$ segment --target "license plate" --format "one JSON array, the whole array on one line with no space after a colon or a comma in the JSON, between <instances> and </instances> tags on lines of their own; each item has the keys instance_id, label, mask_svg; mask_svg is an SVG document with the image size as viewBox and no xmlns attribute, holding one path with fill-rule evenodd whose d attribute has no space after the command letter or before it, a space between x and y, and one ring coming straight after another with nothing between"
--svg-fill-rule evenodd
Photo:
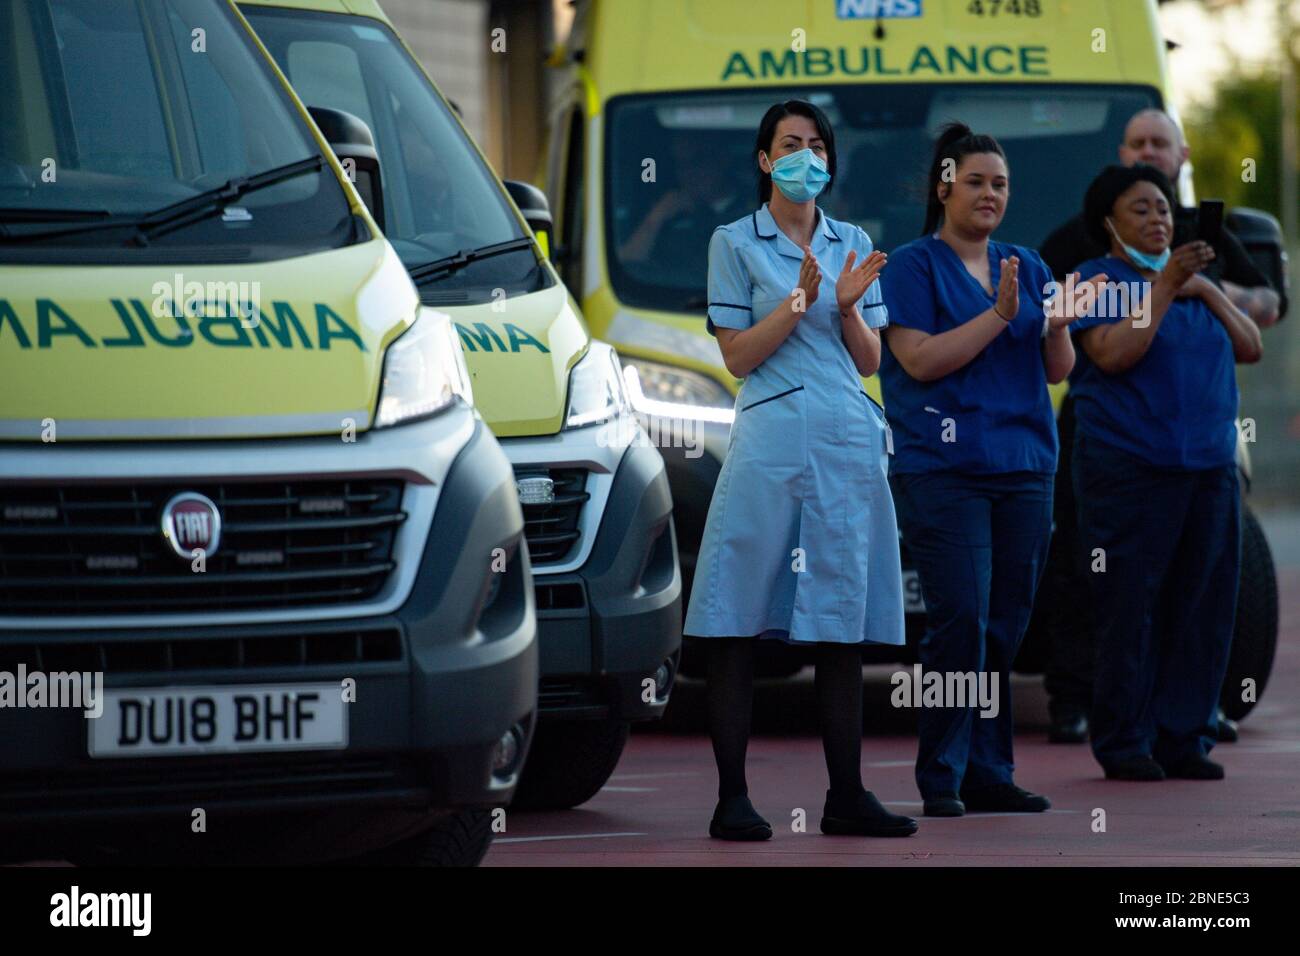
<instances>
[{"instance_id":1,"label":"license plate","mask_svg":"<svg viewBox=\"0 0 1300 956\"><path fill-rule=\"evenodd\" d=\"M88 720L88 753L91 758L109 758L287 750L343 749L348 743L348 720L340 682L284 685L229 685L105 690L103 715Z\"/></svg>"},{"instance_id":2,"label":"license plate","mask_svg":"<svg viewBox=\"0 0 1300 956\"><path fill-rule=\"evenodd\" d=\"M902 573L902 582L905 613L910 614L914 613L923 614L926 610L921 590L918 571L905 569Z\"/></svg>"}]
</instances>

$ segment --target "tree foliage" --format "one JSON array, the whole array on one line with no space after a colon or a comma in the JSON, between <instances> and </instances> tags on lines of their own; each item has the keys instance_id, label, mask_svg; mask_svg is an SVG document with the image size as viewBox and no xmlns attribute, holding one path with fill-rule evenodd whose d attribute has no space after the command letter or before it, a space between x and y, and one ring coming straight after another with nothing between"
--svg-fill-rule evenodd
<instances>
[{"instance_id":1,"label":"tree foliage","mask_svg":"<svg viewBox=\"0 0 1300 956\"><path fill-rule=\"evenodd\" d=\"M1255 76L1232 75L1219 85L1209 106L1195 111L1186 117L1186 134L1191 150L1197 194L1204 197L1223 198L1229 206L1248 205L1280 216L1280 191L1281 137L1279 79L1277 73L1263 73ZM1253 182L1249 181L1251 170L1253 160Z\"/></svg>"}]
</instances>

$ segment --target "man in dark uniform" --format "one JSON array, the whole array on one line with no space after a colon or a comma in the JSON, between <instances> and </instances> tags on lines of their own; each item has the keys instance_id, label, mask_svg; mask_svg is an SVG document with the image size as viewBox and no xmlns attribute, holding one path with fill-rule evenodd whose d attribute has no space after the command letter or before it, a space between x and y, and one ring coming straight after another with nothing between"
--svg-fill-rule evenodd
<instances>
[{"instance_id":1,"label":"man in dark uniform","mask_svg":"<svg viewBox=\"0 0 1300 956\"><path fill-rule=\"evenodd\" d=\"M1050 741L1061 743L1082 743L1087 737L1095 643L1086 592L1075 584L1087 575L1086 558L1077 545L1077 524L1070 466L1074 426L1073 399L1067 394L1058 419L1060 454L1055 490L1055 531L1048 567L1055 599L1049 610L1048 630L1052 643L1045 671L1051 719ZM1221 287L1233 303L1263 328L1274 325L1285 311L1285 303L1225 224L1215 250L1216 256L1204 273ZM1118 153L1122 164L1144 163L1156 167L1175 183L1190 151L1177 124L1163 110L1145 109L1129 119ZM1080 213L1049 235L1039 252L1059 282L1079 264L1109 252L1089 236ZM1174 211L1175 231L1172 249L1196 237L1197 208L1180 206ZM1220 739L1235 740L1235 726L1220 714Z\"/></svg>"}]
</instances>

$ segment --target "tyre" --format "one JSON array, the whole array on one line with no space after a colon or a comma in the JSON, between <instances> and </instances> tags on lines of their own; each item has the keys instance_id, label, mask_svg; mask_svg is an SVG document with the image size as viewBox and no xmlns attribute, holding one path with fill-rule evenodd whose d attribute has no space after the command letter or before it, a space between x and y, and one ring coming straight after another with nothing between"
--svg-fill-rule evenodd
<instances>
[{"instance_id":1,"label":"tyre","mask_svg":"<svg viewBox=\"0 0 1300 956\"><path fill-rule=\"evenodd\" d=\"M493 837L491 810L462 810L437 819L433 826L414 836L405 839L393 845L352 860L352 864L372 866L476 867L486 854Z\"/></svg>"},{"instance_id":2,"label":"tyre","mask_svg":"<svg viewBox=\"0 0 1300 956\"><path fill-rule=\"evenodd\" d=\"M1240 721L1249 713L1263 693L1273 665L1278 635L1278 596L1276 575L1270 548L1261 526L1251 510L1243 504L1242 517L1242 551L1238 600L1232 647L1220 700L1224 711L1229 718ZM1255 681L1255 701L1242 701L1242 682L1248 679Z\"/></svg>"},{"instance_id":3,"label":"tyre","mask_svg":"<svg viewBox=\"0 0 1300 956\"><path fill-rule=\"evenodd\" d=\"M539 723L511 807L515 809L533 810L574 808L592 798L607 781L617 765L629 736L630 724L625 721L564 721Z\"/></svg>"}]
</instances>

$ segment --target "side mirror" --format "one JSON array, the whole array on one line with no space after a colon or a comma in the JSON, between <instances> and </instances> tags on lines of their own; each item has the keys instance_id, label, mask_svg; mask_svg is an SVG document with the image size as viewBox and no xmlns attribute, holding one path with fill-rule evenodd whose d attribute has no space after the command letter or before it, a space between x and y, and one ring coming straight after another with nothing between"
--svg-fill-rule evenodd
<instances>
[{"instance_id":1,"label":"side mirror","mask_svg":"<svg viewBox=\"0 0 1300 956\"><path fill-rule=\"evenodd\" d=\"M507 179L504 183L507 191L539 241L544 255L551 258L552 248L551 238L553 231L553 220L546 196L540 189L528 183Z\"/></svg>"},{"instance_id":2,"label":"side mirror","mask_svg":"<svg viewBox=\"0 0 1300 956\"><path fill-rule=\"evenodd\" d=\"M1255 264L1264 274L1282 298L1282 317L1287 313L1289 284L1286 249L1283 234L1278 220L1266 212L1246 207L1233 208L1227 217L1227 227L1235 234Z\"/></svg>"},{"instance_id":3,"label":"side mirror","mask_svg":"<svg viewBox=\"0 0 1300 956\"><path fill-rule=\"evenodd\" d=\"M308 107L308 111L335 153L381 231L384 229L383 193L379 159L371 131L365 122L355 115L343 111L319 107Z\"/></svg>"}]
</instances>

